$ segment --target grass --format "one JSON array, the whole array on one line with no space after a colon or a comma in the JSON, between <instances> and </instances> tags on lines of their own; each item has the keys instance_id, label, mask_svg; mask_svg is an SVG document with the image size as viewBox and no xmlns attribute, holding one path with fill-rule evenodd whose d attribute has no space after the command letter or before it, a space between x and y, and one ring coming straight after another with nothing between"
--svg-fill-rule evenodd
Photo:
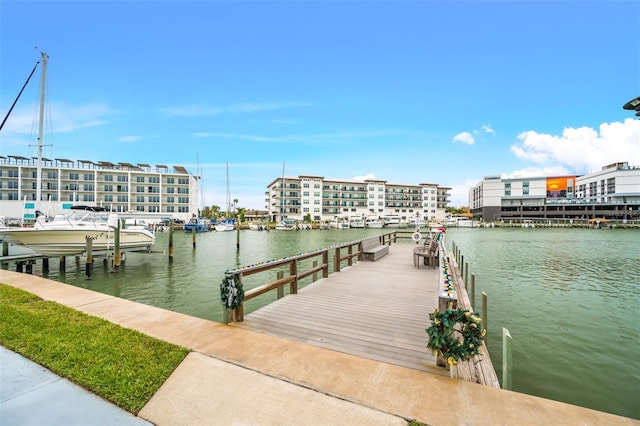
<instances>
[{"instance_id":1,"label":"grass","mask_svg":"<svg viewBox=\"0 0 640 426\"><path fill-rule=\"evenodd\" d=\"M85 388L135 415L150 399L162 384L189 353L187 349L151 337L138 332L83 313L54 302L45 301L35 295L0 283L0 345L20 354Z\"/></svg>"}]
</instances>

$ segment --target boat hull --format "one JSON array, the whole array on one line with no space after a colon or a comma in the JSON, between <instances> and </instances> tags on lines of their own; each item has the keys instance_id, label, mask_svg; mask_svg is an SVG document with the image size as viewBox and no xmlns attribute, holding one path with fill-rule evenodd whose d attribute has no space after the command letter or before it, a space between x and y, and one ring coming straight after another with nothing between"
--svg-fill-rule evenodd
<instances>
[{"instance_id":1,"label":"boat hull","mask_svg":"<svg viewBox=\"0 0 640 426\"><path fill-rule=\"evenodd\" d=\"M13 230L0 230L0 234L4 235L8 240L22 244L35 252L45 256L56 256L81 255L87 250L87 238L92 239L92 251L99 251L113 250L115 246L115 235L113 231L108 229L43 229L21 228ZM121 251L142 251L150 249L155 241L155 236L148 230L128 230L120 230L119 246Z\"/></svg>"}]
</instances>

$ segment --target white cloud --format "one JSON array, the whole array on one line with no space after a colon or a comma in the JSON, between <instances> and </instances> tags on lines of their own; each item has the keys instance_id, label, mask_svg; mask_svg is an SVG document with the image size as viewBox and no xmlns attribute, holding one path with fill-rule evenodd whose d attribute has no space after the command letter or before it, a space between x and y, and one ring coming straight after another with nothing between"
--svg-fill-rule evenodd
<instances>
[{"instance_id":1,"label":"white cloud","mask_svg":"<svg viewBox=\"0 0 640 426\"><path fill-rule=\"evenodd\" d=\"M462 132L453 137L453 142L461 142L465 144L472 145L476 142L475 141L472 135L468 132Z\"/></svg>"},{"instance_id":2,"label":"white cloud","mask_svg":"<svg viewBox=\"0 0 640 426\"><path fill-rule=\"evenodd\" d=\"M489 124L484 124L481 126L481 130L486 133L489 133L495 136L495 132Z\"/></svg>"},{"instance_id":3,"label":"white cloud","mask_svg":"<svg viewBox=\"0 0 640 426\"><path fill-rule=\"evenodd\" d=\"M143 137L139 136L134 136L130 135L132 136L125 136L118 138L118 141L123 142L135 142L139 141L143 139Z\"/></svg>"},{"instance_id":4,"label":"white cloud","mask_svg":"<svg viewBox=\"0 0 640 426\"><path fill-rule=\"evenodd\" d=\"M521 143L511 146L510 150L518 158L536 163L542 163L556 165L567 168L578 174L599 170L605 165L616 162L628 162L632 165L640 165L640 120L628 119L623 122L604 123L600 125L599 132L589 127L575 128L565 128L561 135L540 134L534 131L524 132L517 136Z\"/></svg>"},{"instance_id":5,"label":"white cloud","mask_svg":"<svg viewBox=\"0 0 640 426\"><path fill-rule=\"evenodd\" d=\"M375 174L371 173L361 176L356 176L352 178L352 180L357 181L375 180L376 179Z\"/></svg>"},{"instance_id":6,"label":"white cloud","mask_svg":"<svg viewBox=\"0 0 640 426\"><path fill-rule=\"evenodd\" d=\"M166 114L172 116L190 117L209 116L232 113L251 113L261 111L274 110L286 108L301 107L305 107L310 105L309 103L299 102L273 102L269 103L243 103L219 107L213 107L202 105L188 105L163 108L161 111Z\"/></svg>"},{"instance_id":7,"label":"white cloud","mask_svg":"<svg viewBox=\"0 0 640 426\"><path fill-rule=\"evenodd\" d=\"M74 106L56 102L46 104L45 113L45 131L50 134L53 133L65 133L75 131L79 129L100 126L107 123L106 117L117 112L104 103L97 103ZM37 120L36 107L32 105L16 109L8 119L3 130L3 136L8 137L12 135L28 135L33 134L38 125Z\"/></svg>"}]
</instances>

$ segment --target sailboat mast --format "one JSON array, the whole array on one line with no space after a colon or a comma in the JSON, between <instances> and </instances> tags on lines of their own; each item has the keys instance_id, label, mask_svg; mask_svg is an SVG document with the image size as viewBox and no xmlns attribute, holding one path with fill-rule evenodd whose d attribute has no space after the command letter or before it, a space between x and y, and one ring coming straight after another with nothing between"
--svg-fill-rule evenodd
<instances>
[{"instance_id":1,"label":"sailboat mast","mask_svg":"<svg viewBox=\"0 0 640 426\"><path fill-rule=\"evenodd\" d=\"M41 51L42 59L42 70L41 79L40 98L39 119L38 142L37 174L36 179L37 179L36 188L36 210L40 209L42 173L42 164L43 142L44 115L45 101L46 77L47 63L49 56L45 53Z\"/></svg>"},{"instance_id":2,"label":"sailboat mast","mask_svg":"<svg viewBox=\"0 0 640 426\"><path fill-rule=\"evenodd\" d=\"M285 188L285 160L283 160L282 182L282 187L281 198L282 196L281 203L281 220L284 221L285 217Z\"/></svg>"}]
</instances>

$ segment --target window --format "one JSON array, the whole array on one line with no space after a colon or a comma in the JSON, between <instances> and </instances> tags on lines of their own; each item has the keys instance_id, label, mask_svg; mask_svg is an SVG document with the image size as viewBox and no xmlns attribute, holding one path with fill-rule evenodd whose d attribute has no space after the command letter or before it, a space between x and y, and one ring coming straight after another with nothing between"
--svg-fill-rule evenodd
<instances>
[{"instance_id":1,"label":"window","mask_svg":"<svg viewBox=\"0 0 640 426\"><path fill-rule=\"evenodd\" d=\"M136 178L136 182L139 183L144 183L145 181L144 176L137 176Z\"/></svg>"},{"instance_id":2,"label":"window","mask_svg":"<svg viewBox=\"0 0 640 426\"><path fill-rule=\"evenodd\" d=\"M149 183L154 183L159 184L160 182L160 178L157 176L150 176L148 180Z\"/></svg>"},{"instance_id":3,"label":"window","mask_svg":"<svg viewBox=\"0 0 640 426\"><path fill-rule=\"evenodd\" d=\"M505 190L505 194L503 195L508 196L512 195L511 194L511 191L509 190Z\"/></svg>"},{"instance_id":4,"label":"window","mask_svg":"<svg viewBox=\"0 0 640 426\"><path fill-rule=\"evenodd\" d=\"M511 183L509 182L505 182L505 189L510 189L511 187Z\"/></svg>"},{"instance_id":5,"label":"window","mask_svg":"<svg viewBox=\"0 0 640 426\"><path fill-rule=\"evenodd\" d=\"M112 202L113 202L113 196L111 195L105 195L104 197L104 201L109 203Z\"/></svg>"},{"instance_id":6,"label":"window","mask_svg":"<svg viewBox=\"0 0 640 426\"><path fill-rule=\"evenodd\" d=\"M144 203L145 201L145 197L143 196L138 196L140 195L136 196L136 202L139 203Z\"/></svg>"},{"instance_id":7,"label":"window","mask_svg":"<svg viewBox=\"0 0 640 426\"><path fill-rule=\"evenodd\" d=\"M94 189L94 185L92 184L85 184L84 187L84 191L93 191Z\"/></svg>"},{"instance_id":8,"label":"window","mask_svg":"<svg viewBox=\"0 0 640 426\"><path fill-rule=\"evenodd\" d=\"M128 196L126 195L118 195L117 198L117 202L128 202Z\"/></svg>"},{"instance_id":9,"label":"window","mask_svg":"<svg viewBox=\"0 0 640 426\"><path fill-rule=\"evenodd\" d=\"M113 175L104 175L103 180L106 181L113 181Z\"/></svg>"},{"instance_id":10,"label":"window","mask_svg":"<svg viewBox=\"0 0 640 426\"><path fill-rule=\"evenodd\" d=\"M128 176L124 175L125 176L118 176L118 177L117 181L120 182L128 182Z\"/></svg>"},{"instance_id":11,"label":"window","mask_svg":"<svg viewBox=\"0 0 640 426\"><path fill-rule=\"evenodd\" d=\"M79 180L79 173L70 173L69 175L69 179L72 180Z\"/></svg>"},{"instance_id":12,"label":"window","mask_svg":"<svg viewBox=\"0 0 640 426\"><path fill-rule=\"evenodd\" d=\"M178 180L178 184L183 185L187 184L189 183L188 178L179 178Z\"/></svg>"},{"instance_id":13,"label":"window","mask_svg":"<svg viewBox=\"0 0 640 426\"><path fill-rule=\"evenodd\" d=\"M189 188L178 188L178 193L181 194L188 194L189 192Z\"/></svg>"},{"instance_id":14,"label":"window","mask_svg":"<svg viewBox=\"0 0 640 426\"><path fill-rule=\"evenodd\" d=\"M168 202L166 203L174 203L174 197L167 197L166 201Z\"/></svg>"},{"instance_id":15,"label":"window","mask_svg":"<svg viewBox=\"0 0 640 426\"><path fill-rule=\"evenodd\" d=\"M17 170L9 170L8 173L8 177L12 177L16 178L19 177L19 174Z\"/></svg>"},{"instance_id":16,"label":"window","mask_svg":"<svg viewBox=\"0 0 640 426\"><path fill-rule=\"evenodd\" d=\"M173 177L169 177L166 179L166 183L169 184L174 184L175 179Z\"/></svg>"},{"instance_id":17,"label":"window","mask_svg":"<svg viewBox=\"0 0 640 426\"><path fill-rule=\"evenodd\" d=\"M523 188L528 188L529 186L529 181L523 181Z\"/></svg>"},{"instance_id":18,"label":"window","mask_svg":"<svg viewBox=\"0 0 640 426\"><path fill-rule=\"evenodd\" d=\"M150 187L152 186L148 187L148 192L151 193L159 193L160 191L159 187Z\"/></svg>"},{"instance_id":19,"label":"window","mask_svg":"<svg viewBox=\"0 0 640 426\"><path fill-rule=\"evenodd\" d=\"M104 185L104 191L107 192L112 192L113 190L113 185Z\"/></svg>"},{"instance_id":20,"label":"window","mask_svg":"<svg viewBox=\"0 0 640 426\"><path fill-rule=\"evenodd\" d=\"M144 193L145 191L145 187L143 186L137 186L136 188L136 192L139 193Z\"/></svg>"},{"instance_id":21,"label":"window","mask_svg":"<svg viewBox=\"0 0 640 426\"><path fill-rule=\"evenodd\" d=\"M92 174L84 174L83 176L83 180L87 181L91 181L93 180L93 176L95 175Z\"/></svg>"}]
</instances>

